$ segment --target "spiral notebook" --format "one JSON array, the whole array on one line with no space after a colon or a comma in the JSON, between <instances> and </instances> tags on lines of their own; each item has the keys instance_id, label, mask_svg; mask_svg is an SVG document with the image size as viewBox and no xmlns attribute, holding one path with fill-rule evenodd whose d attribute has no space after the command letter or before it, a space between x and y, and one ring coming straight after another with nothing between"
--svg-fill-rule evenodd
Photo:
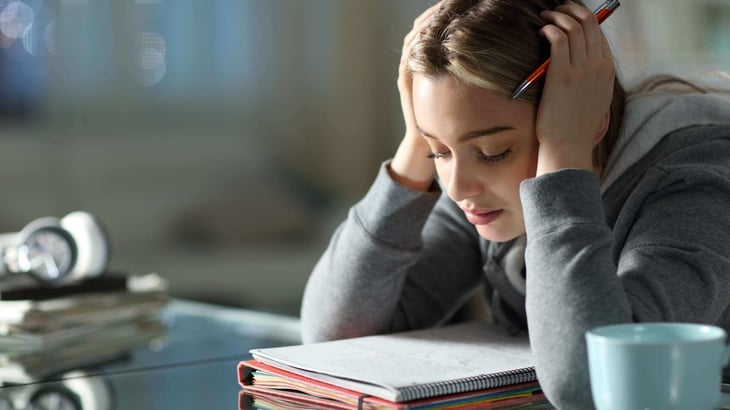
<instances>
[{"instance_id":1,"label":"spiral notebook","mask_svg":"<svg viewBox=\"0 0 730 410\"><path fill-rule=\"evenodd\" d=\"M534 394L538 389L527 337L511 337L502 328L480 321L476 321L441 327L386 335L378 335L312 344L250 350L254 360L239 363L239 381L244 388L258 389L282 386L282 390L296 390L291 384L282 383L282 375L299 376L294 384L306 391L318 386L333 386L366 397L370 396L396 403L408 402L420 399L500 388L507 397L511 394ZM530 385L529 392L516 392ZM505 386L515 386L515 391L510 392ZM272 373L278 373L275 378L272 382ZM267 372L271 368L282 371Z\"/></svg>"}]
</instances>

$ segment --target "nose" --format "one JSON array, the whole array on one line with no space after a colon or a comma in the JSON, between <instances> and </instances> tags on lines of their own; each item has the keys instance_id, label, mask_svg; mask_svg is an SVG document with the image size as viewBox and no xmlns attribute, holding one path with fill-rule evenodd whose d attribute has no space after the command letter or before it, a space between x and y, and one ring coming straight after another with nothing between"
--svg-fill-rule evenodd
<instances>
[{"instance_id":1,"label":"nose","mask_svg":"<svg viewBox=\"0 0 730 410\"><path fill-rule=\"evenodd\" d=\"M478 175L477 170L460 161L455 159L452 163L446 181L447 193L452 200L456 202L481 194L483 188Z\"/></svg>"}]
</instances>

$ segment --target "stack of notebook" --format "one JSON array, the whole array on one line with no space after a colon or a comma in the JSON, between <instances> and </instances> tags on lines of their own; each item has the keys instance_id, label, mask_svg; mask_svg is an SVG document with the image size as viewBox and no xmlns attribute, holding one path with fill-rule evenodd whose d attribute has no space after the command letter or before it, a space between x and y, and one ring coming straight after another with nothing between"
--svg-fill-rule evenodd
<instances>
[{"instance_id":1,"label":"stack of notebook","mask_svg":"<svg viewBox=\"0 0 730 410\"><path fill-rule=\"evenodd\" d=\"M161 316L168 299L167 282L156 274L130 275L110 273L60 287L56 287L21 281L0 283L0 383L25 383L49 378L62 372L116 359L131 350L162 338L165 330Z\"/></svg>"},{"instance_id":2,"label":"stack of notebook","mask_svg":"<svg viewBox=\"0 0 730 410\"><path fill-rule=\"evenodd\" d=\"M430 329L309 344L251 350L252 359L241 361L238 366L238 380L243 388L239 396L240 409L369 409L552 409L541 390L533 367L529 343L526 337L512 337L496 325L476 321Z\"/></svg>"}]
</instances>

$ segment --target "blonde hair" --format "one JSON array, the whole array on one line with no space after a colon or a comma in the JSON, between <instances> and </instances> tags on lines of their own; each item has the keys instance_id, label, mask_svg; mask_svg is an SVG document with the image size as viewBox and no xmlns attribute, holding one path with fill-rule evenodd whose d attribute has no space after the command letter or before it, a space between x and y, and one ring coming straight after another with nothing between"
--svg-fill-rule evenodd
<instances>
[{"instance_id":1,"label":"blonde hair","mask_svg":"<svg viewBox=\"0 0 730 410\"><path fill-rule=\"evenodd\" d=\"M564 2L560 0L446 0L439 11L412 46L408 61L408 68L410 72L433 77L451 75L468 84L497 92L509 97L517 87L529 75L550 55L550 43L536 34L545 23L539 16L540 11L553 9ZM594 149L593 159L594 165L603 166L618 137L625 104L625 92L618 79L614 81L613 98L610 109L611 119L606 136ZM519 98L534 104L539 103L544 81L540 80Z\"/></svg>"}]
</instances>

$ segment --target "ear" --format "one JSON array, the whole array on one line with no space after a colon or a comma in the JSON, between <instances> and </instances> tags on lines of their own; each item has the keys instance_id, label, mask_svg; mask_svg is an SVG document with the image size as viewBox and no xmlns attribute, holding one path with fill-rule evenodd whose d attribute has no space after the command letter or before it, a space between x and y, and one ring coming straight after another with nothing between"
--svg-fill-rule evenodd
<instances>
[{"instance_id":1,"label":"ear","mask_svg":"<svg viewBox=\"0 0 730 410\"><path fill-rule=\"evenodd\" d=\"M603 139L607 132L610 122L610 110L605 114L601 124L594 138L593 145L595 146L596 145Z\"/></svg>"}]
</instances>

